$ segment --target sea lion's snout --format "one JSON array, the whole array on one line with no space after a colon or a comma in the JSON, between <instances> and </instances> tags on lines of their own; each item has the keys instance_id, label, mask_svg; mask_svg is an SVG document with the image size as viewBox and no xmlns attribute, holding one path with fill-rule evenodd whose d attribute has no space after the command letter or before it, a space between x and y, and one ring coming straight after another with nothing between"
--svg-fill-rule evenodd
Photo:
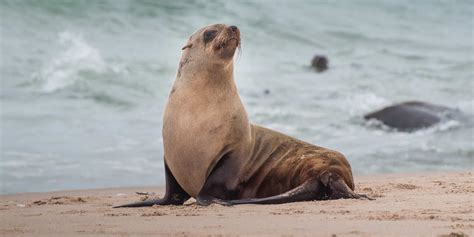
<instances>
[{"instance_id":1,"label":"sea lion's snout","mask_svg":"<svg viewBox=\"0 0 474 237\"><path fill-rule=\"evenodd\" d=\"M238 27L234 25L220 25L220 29L218 35L214 41L214 47L215 51L219 54L221 58L224 58L229 59L233 57L236 50L236 49L240 47L241 40L240 37L240 31Z\"/></svg>"},{"instance_id":2,"label":"sea lion's snout","mask_svg":"<svg viewBox=\"0 0 474 237\"><path fill-rule=\"evenodd\" d=\"M239 30L237 26L233 25L229 27L232 32L237 33L238 33Z\"/></svg>"},{"instance_id":3,"label":"sea lion's snout","mask_svg":"<svg viewBox=\"0 0 474 237\"><path fill-rule=\"evenodd\" d=\"M229 25L229 29L233 35L239 37L240 39L240 31L238 27L234 25L230 26Z\"/></svg>"},{"instance_id":4,"label":"sea lion's snout","mask_svg":"<svg viewBox=\"0 0 474 237\"><path fill-rule=\"evenodd\" d=\"M237 42L236 41L236 46L239 46L240 44L240 31L238 27L234 25L230 26L229 25L229 29L231 33L230 34L230 39L236 40Z\"/></svg>"}]
</instances>

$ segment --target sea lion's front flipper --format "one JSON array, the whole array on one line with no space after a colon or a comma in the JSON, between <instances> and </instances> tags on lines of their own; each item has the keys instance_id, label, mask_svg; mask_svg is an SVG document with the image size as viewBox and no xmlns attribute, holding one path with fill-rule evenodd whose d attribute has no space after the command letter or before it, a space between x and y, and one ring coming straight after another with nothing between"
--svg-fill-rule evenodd
<instances>
[{"instance_id":1,"label":"sea lion's front flipper","mask_svg":"<svg viewBox=\"0 0 474 237\"><path fill-rule=\"evenodd\" d=\"M116 206L113 208L134 207L141 207L157 205L181 205L190 198L190 195L184 191L182 187L178 183L165 162L165 169L166 189L166 193L164 197L160 199L150 200L139 202L132 203Z\"/></svg>"},{"instance_id":2,"label":"sea lion's front flipper","mask_svg":"<svg viewBox=\"0 0 474 237\"><path fill-rule=\"evenodd\" d=\"M196 198L196 203L199 205L204 206L208 206L212 204L219 204L225 206L232 206L233 204L228 201L221 199L210 197L205 197L201 196Z\"/></svg>"},{"instance_id":3,"label":"sea lion's front flipper","mask_svg":"<svg viewBox=\"0 0 474 237\"><path fill-rule=\"evenodd\" d=\"M309 201L319 199L322 192L320 182L316 179L312 179L307 181L301 185L291 190L281 194L269 197L261 198L254 198L234 200L228 200L214 199L208 200L212 202L223 205L253 204L278 204L294 202L303 201Z\"/></svg>"}]
</instances>

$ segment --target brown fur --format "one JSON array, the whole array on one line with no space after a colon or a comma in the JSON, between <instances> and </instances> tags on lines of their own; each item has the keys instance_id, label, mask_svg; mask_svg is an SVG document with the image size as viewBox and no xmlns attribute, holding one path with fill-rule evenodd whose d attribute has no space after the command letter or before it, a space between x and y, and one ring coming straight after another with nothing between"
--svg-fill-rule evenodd
<instances>
[{"instance_id":1,"label":"brown fur","mask_svg":"<svg viewBox=\"0 0 474 237\"><path fill-rule=\"evenodd\" d=\"M193 34L183 48L183 53L176 78L165 110L163 126L163 135L165 162L181 187L192 197L197 197L205 184L212 187L205 187L209 194L213 193L212 188L218 184L230 192L231 198L249 198L273 196L290 190L310 179L319 177L323 172L328 171L338 174L350 188L355 189L350 166L344 156L338 152L315 146L277 132L249 123L248 117L240 99L233 76L233 56L240 43L240 33L231 31L229 26L219 24L205 27ZM217 30L217 34L212 41L205 43L202 35L209 30ZM219 176L214 183L205 183L211 174ZM223 193L220 198L226 197Z\"/></svg>"},{"instance_id":2,"label":"brown fur","mask_svg":"<svg viewBox=\"0 0 474 237\"><path fill-rule=\"evenodd\" d=\"M307 143L286 135L255 125L251 125L254 132L253 140L255 145L252 154L252 160L262 159L261 164L251 175L244 187L240 198L259 198L277 195L298 187L306 181L312 178L317 177L324 171L331 171L340 175L351 189L354 189L351 168L345 157L339 152L320 147Z\"/></svg>"}]
</instances>

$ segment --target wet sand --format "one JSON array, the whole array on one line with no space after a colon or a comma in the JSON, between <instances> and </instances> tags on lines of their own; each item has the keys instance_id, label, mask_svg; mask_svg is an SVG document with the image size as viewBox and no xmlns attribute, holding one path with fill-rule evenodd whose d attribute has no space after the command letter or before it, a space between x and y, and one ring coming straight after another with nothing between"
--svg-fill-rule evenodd
<instances>
[{"instance_id":1,"label":"wet sand","mask_svg":"<svg viewBox=\"0 0 474 237\"><path fill-rule=\"evenodd\" d=\"M163 187L140 187L16 194L0 196L0 236L451 236L474 236L474 182L472 172L451 172L445 173L393 174L355 177L357 192L367 194L377 199L373 201L361 200L338 200L305 202L276 205L245 205L229 207L214 205L203 207L196 205L193 199L189 201L183 206L158 206L142 208L111 209L112 206L142 199L163 195Z\"/></svg>"}]
</instances>

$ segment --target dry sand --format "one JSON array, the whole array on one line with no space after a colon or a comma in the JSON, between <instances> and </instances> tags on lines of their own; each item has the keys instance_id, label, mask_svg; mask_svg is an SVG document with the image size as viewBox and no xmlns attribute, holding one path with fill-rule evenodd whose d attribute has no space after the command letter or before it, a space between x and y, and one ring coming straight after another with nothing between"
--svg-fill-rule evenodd
<instances>
[{"instance_id":1,"label":"dry sand","mask_svg":"<svg viewBox=\"0 0 474 237\"><path fill-rule=\"evenodd\" d=\"M112 209L111 206L138 200L146 197L135 192L156 192L161 196L163 188L151 187L69 191L4 195L0 196L0 236L250 236L452 236L474 236L473 194L474 186L471 172L448 173L380 175L356 177L357 191L375 197L376 201L358 200L339 200L304 202L279 205L245 205L229 207L214 205L203 207L196 205L193 199L182 206L173 206L126 209Z\"/></svg>"}]
</instances>

